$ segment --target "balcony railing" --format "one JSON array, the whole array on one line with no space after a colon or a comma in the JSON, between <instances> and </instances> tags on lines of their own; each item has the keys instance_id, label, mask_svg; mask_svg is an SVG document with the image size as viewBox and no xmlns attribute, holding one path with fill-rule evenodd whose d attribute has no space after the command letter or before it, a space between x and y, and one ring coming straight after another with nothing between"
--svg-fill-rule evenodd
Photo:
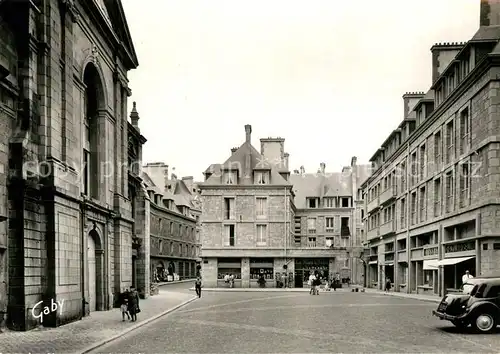
<instances>
[{"instance_id":1,"label":"balcony railing","mask_svg":"<svg viewBox=\"0 0 500 354\"><path fill-rule=\"evenodd\" d=\"M367 211L368 213L374 210L379 207L379 198L378 196L374 198L369 202L368 201L367 207Z\"/></svg>"},{"instance_id":2,"label":"balcony railing","mask_svg":"<svg viewBox=\"0 0 500 354\"><path fill-rule=\"evenodd\" d=\"M402 250L398 251L398 262L407 262L407 251L405 250Z\"/></svg>"},{"instance_id":3,"label":"balcony railing","mask_svg":"<svg viewBox=\"0 0 500 354\"><path fill-rule=\"evenodd\" d=\"M379 237L379 227L376 227L372 229L367 231L367 240L370 240Z\"/></svg>"},{"instance_id":4,"label":"balcony railing","mask_svg":"<svg viewBox=\"0 0 500 354\"><path fill-rule=\"evenodd\" d=\"M395 186L391 186L381 193L379 197L379 201L380 205L384 205L384 204L389 202L395 198L397 194L397 190Z\"/></svg>"},{"instance_id":5,"label":"balcony railing","mask_svg":"<svg viewBox=\"0 0 500 354\"><path fill-rule=\"evenodd\" d=\"M426 245L423 250L423 254L425 258L435 258L438 254L438 246L436 245Z\"/></svg>"},{"instance_id":6,"label":"balcony railing","mask_svg":"<svg viewBox=\"0 0 500 354\"><path fill-rule=\"evenodd\" d=\"M380 236L383 236L395 232L395 229L394 220L392 220L380 225Z\"/></svg>"}]
</instances>

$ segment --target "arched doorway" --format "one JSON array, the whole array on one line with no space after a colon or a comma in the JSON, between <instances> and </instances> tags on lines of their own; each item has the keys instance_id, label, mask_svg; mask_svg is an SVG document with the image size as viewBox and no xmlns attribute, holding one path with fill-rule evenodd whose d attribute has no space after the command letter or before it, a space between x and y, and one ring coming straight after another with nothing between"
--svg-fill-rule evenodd
<instances>
[{"instance_id":1,"label":"arched doorway","mask_svg":"<svg viewBox=\"0 0 500 354\"><path fill-rule=\"evenodd\" d=\"M89 305L89 311L96 311L96 300L97 296L96 285L96 254L95 250L96 250L94 237L91 230L88 236L88 246L87 250L88 250L87 254L88 262L88 285L89 297L88 301Z\"/></svg>"},{"instance_id":2,"label":"arched doorway","mask_svg":"<svg viewBox=\"0 0 500 354\"><path fill-rule=\"evenodd\" d=\"M103 250L102 250L100 237L97 231L94 229L89 232L87 239L87 280L88 298L87 300L90 312L94 311L101 310L103 306L102 301L103 292L102 281L102 260Z\"/></svg>"}]
</instances>

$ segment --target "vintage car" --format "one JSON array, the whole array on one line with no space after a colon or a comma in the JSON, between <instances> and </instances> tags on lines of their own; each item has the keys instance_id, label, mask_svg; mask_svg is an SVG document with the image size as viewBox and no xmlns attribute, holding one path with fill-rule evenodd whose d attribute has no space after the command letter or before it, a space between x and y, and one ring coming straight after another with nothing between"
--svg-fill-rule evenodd
<instances>
[{"instance_id":1,"label":"vintage car","mask_svg":"<svg viewBox=\"0 0 500 354\"><path fill-rule=\"evenodd\" d=\"M460 328L465 328L471 325L477 332L488 333L494 331L500 322L500 277L490 278L480 277L471 279L462 287L462 289L472 289L469 294L466 290L461 293L453 294L448 294L444 296L437 309L431 312L442 320L451 321L454 325Z\"/></svg>"}]
</instances>

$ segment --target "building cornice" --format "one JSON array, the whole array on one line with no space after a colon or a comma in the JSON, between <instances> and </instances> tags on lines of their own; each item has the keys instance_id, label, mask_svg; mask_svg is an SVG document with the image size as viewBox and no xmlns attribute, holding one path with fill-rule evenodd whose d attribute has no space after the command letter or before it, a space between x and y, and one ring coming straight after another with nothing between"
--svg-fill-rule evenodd
<instances>
[{"instance_id":1,"label":"building cornice","mask_svg":"<svg viewBox=\"0 0 500 354\"><path fill-rule=\"evenodd\" d=\"M449 96L444 101L441 105L437 106L428 118L421 124L417 128L383 164L376 170L372 174L360 187L364 189L375 179L380 175L386 166L392 163L408 148L408 144L412 143L421 136L423 132L427 129L436 121L461 97L465 94L467 90L473 86L473 84L477 82L481 76L483 74L493 67L500 66L500 56L490 54L481 61L474 68L471 72Z\"/></svg>"}]
</instances>

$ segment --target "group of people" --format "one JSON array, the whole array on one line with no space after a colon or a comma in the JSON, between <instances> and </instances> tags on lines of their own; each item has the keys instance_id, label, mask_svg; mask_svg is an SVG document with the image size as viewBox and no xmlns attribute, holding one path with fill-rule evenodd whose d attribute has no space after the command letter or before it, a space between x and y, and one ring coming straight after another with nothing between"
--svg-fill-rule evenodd
<instances>
[{"instance_id":1,"label":"group of people","mask_svg":"<svg viewBox=\"0 0 500 354\"><path fill-rule=\"evenodd\" d=\"M121 294L120 303L120 307L122 315L122 321L125 321L125 317L133 322L137 321L137 314L141 311L139 307L139 294L135 288L131 288L130 291L127 288L124 293Z\"/></svg>"},{"instance_id":2,"label":"group of people","mask_svg":"<svg viewBox=\"0 0 500 354\"><path fill-rule=\"evenodd\" d=\"M234 274L226 274L224 277L224 282L227 284L229 284L229 287L232 288L234 287L234 282L235 278Z\"/></svg>"}]
</instances>

